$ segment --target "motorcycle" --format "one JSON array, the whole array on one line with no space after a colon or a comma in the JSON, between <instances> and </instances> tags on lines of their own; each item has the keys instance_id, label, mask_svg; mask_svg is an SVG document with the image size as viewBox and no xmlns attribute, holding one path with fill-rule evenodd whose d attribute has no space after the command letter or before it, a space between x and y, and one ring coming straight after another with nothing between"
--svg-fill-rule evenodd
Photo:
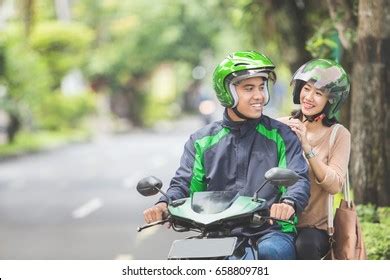
<instances>
[{"instance_id":1,"label":"motorcycle","mask_svg":"<svg viewBox=\"0 0 390 280\"><path fill-rule=\"evenodd\" d=\"M172 229L178 232L186 232L190 231L197 232L197 235L174 241L168 255L168 259L244 259L249 249L253 259L258 259L257 247L253 239L263 229L269 227L265 224L270 220L294 224L291 220L281 220L270 217L266 199L258 198L259 192L268 182L275 186L282 185L287 187L296 183L300 177L293 170L275 167L265 173L265 180L252 197L242 196L235 192L227 191L214 191L194 192L193 196L172 201L162 189L162 181L153 176L147 177L139 181L137 185L137 191L144 196L155 195L159 192L168 199L168 214L165 219L138 227L138 232L150 227L167 223L171 225ZM256 233L255 235L244 233L241 229L249 229Z\"/></svg>"}]
</instances>

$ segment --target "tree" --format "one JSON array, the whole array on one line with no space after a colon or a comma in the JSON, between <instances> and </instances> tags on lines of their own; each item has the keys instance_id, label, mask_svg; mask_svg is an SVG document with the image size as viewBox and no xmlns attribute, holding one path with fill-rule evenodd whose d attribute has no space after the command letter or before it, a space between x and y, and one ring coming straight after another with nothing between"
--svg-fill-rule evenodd
<instances>
[{"instance_id":1,"label":"tree","mask_svg":"<svg viewBox=\"0 0 390 280\"><path fill-rule=\"evenodd\" d=\"M30 37L30 44L33 50L41 54L42 57L45 61L54 79L54 89L58 88L62 79L68 71L81 66L86 59L93 35L92 31L83 24L72 22L50 21L42 21L44 22L37 23Z\"/></svg>"},{"instance_id":2,"label":"tree","mask_svg":"<svg viewBox=\"0 0 390 280\"><path fill-rule=\"evenodd\" d=\"M22 18L23 16L24 28L26 37L29 37L30 33L34 23L35 17L35 1L33 0L25 0L21 2L20 1L21 10Z\"/></svg>"},{"instance_id":3,"label":"tree","mask_svg":"<svg viewBox=\"0 0 390 280\"><path fill-rule=\"evenodd\" d=\"M120 99L121 107L121 117L127 117L135 126L143 126L142 114L147 97L148 91L147 87L150 76L159 65L166 63L178 64L183 63L188 65L191 69L199 63L202 51L213 48L212 40L216 31L215 24L211 14L213 9L208 8L213 4L183 1L166 1L138 2L134 1L110 1L110 7L97 1L80 2L77 7L80 12L75 14L81 19L86 21L92 29L96 30L95 48L91 52L91 58L87 66L88 76L95 88L100 86L108 88L112 95L112 99ZM86 3L91 4L91 9L82 8Z\"/></svg>"},{"instance_id":4,"label":"tree","mask_svg":"<svg viewBox=\"0 0 390 280\"><path fill-rule=\"evenodd\" d=\"M237 29L241 30L247 35L249 48L259 49L271 56L277 65L286 64L294 71L300 66L311 58L310 52L306 50L306 43L315 31L328 16L326 6L320 1L315 2L311 1L258 0L225 1L220 1L221 11L231 19L232 23Z\"/></svg>"},{"instance_id":5,"label":"tree","mask_svg":"<svg viewBox=\"0 0 390 280\"><path fill-rule=\"evenodd\" d=\"M366 0L359 0L357 39L356 50L353 68L352 85L351 127L352 141L351 174L352 184L355 188L355 201L362 203L373 203L380 206L390 206L390 178L389 174L390 166L390 117L388 113L390 102L389 94L390 84L390 16L390 2L385 0L372 1Z\"/></svg>"},{"instance_id":6,"label":"tree","mask_svg":"<svg viewBox=\"0 0 390 280\"><path fill-rule=\"evenodd\" d=\"M357 1L341 0L327 0L328 7L331 21L334 27L337 31L338 37L341 45L339 49L344 49L343 55L344 56L340 57L340 62L349 74L352 72L354 49L356 41L357 17L355 12ZM343 109L340 114L340 118L342 122L345 126L350 127L351 101L347 100L346 104L343 105Z\"/></svg>"},{"instance_id":7,"label":"tree","mask_svg":"<svg viewBox=\"0 0 390 280\"><path fill-rule=\"evenodd\" d=\"M9 96L2 101L3 104L0 107L1 108L6 109L9 117L9 121L6 128L7 140L11 144L14 140L16 135L20 129L22 121L18 108L17 104L12 97ZM24 30L24 39L23 43L25 43L29 37L32 28L34 23L35 17L35 0L25 0L20 2L19 1L20 8L20 12L23 20ZM6 51L4 46L2 46L1 54L0 54L2 58L0 62L1 66L0 67L3 68L3 71L0 70L0 77L3 76L7 79L6 74L6 65L9 61L6 61Z\"/></svg>"},{"instance_id":8,"label":"tree","mask_svg":"<svg viewBox=\"0 0 390 280\"><path fill-rule=\"evenodd\" d=\"M292 71L308 58L303 46L310 51L312 56L317 57L337 58L351 76L352 89L351 97L343 107L341 117L343 124L350 128L352 136L351 163L351 173L352 185L355 191L355 198L358 203L373 203L377 205L390 205L390 189L385 187L390 183L390 176L386 174L390 164L390 142L389 131L390 117L386 114L389 107L389 96L385 94L389 89L389 79L390 19L388 15L390 11L390 2L383 0L376 1L360 0L326 0L327 10L323 3L302 0L298 1L283 1L279 0L269 1L247 0L230 2L222 1L220 5L239 7L242 15L237 22L237 26L243 26L249 36L252 47L264 47L270 43L273 50L272 57L280 57L282 62L288 62ZM239 13L235 13L231 18L235 19ZM295 51L301 54L294 56Z\"/></svg>"},{"instance_id":9,"label":"tree","mask_svg":"<svg viewBox=\"0 0 390 280\"><path fill-rule=\"evenodd\" d=\"M22 125L27 123L31 125L33 111L39 104L44 96L49 93L52 82L49 70L39 55L29 48L22 39L24 35L20 30L13 28L1 34L0 39L0 47L2 53L3 73L0 74L0 85L3 84L6 89L6 95L1 97L0 104L0 108L8 113L10 120L9 124L7 128L8 141L12 142Z\"/></svg>"}]
</instances>

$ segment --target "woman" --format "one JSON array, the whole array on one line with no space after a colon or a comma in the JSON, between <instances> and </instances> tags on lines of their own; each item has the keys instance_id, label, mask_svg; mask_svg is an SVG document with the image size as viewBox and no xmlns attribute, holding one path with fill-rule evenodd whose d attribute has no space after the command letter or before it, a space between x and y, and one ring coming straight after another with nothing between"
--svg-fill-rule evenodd
<instances>
[{"instance_id":1,"label":"woman","mask_svg":"<svg viewBox=\"0 0 390 280\"><path fill-rule=\"evenodd\" d=\"M321 259L329 249L329 238L327 232L328 195L340 192L345 181L350 153L350 133L346 128L340 125L336 133L334 144L330 146L330 136L335 124L338 123L336 115L349 93L350 85L347 74L341 66L333 61L325 59L314 59L301 66L292 78L293 92L293 100L295 104L300 104L300 110L293 112L293 116L279 119L290 126L300 139L304 153L309 165L309 172L311 183L311 196L308 205L299 217L296 245L298 259Z\"/></svg>"}]
</instances>

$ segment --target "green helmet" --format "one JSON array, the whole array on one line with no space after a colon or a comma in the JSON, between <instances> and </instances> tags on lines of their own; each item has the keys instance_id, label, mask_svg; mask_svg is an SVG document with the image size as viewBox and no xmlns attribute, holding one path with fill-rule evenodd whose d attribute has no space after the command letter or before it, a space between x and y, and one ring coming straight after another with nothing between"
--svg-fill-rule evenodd
<instances>
[{"instance_id":1,"label":"green helmet","mask_svg":"<svg viewBox=\"0 0 390 280\"><path fill-rule=\"evenodd\" d=\"M259 52L253 51L239 51L228 55L216 68L213 74L213 85L218 99L222 106L234 108L238 103L238 96L236 92L234 84L244 79L255 77L263 77L268 81L269 79L275 82L276 80L276 75L274 71L275 66L269 58ZM266 82L265 89L266 98L265 99L267 104L269 100L268 82Z\"/></svg>"},{"instance_id":2,"label":"green helmet","mask_svg":"<svg viewBox=\"0 0 390 280\"><path fill-rule=\"evenodd\" d=\"M291 83L294 87L293 92L293 100L295 104L300 104L300 93L304 85L308 82L312 82L316 88L328 95L328 102L323 113L330 119L335 117L337 112L342 104L346 99L350 90L350 84L348 76L344 69L336 62L328 59L315 59L306 63L299 68L293 76Z\"/></svg>"}]
</instances>

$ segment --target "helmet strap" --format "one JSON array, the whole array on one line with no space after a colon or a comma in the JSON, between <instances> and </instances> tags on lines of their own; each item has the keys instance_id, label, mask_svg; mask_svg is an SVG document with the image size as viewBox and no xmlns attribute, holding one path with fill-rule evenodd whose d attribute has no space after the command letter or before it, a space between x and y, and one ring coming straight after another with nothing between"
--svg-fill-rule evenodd
<instances>
[{"instance_id":1,"label":"helmet strap","mask_svg":"<svg viewBox=\"0 0 390 280\"><path fill-rule=\"evenodd\" d=\"M318 113L314 115L305 115L303 116L307 119L303 122L307 121L311 123L311 122L315 122L320 121L325 118L325 114L323 112L319 112L321 113Z\"/></svg>"},{"instance_id":2,"label":"helmet strap","mask_svg":"<svg viewBox=\"0 0 390 280\"><path fill-rule=\"evenodd\" d=\"M325 106L323 110L321 112L311 116L307 115L304 115L306 119L305 121L314 122L321 121L327 116L329 109L330 105L329 101Z\"/></svg>"},{"instance_id":3,"label":"helmet strap","mask_svg":"<svg viewBox=\"0 0 390 280\"><path fill-rule=\"evenodd\" d=\"M239 118L247 120L252 120L256 118L251 118L246 116L240 112L238 111L237 107L235 107L231 109L233 110L233 111Z\"/></svg>"}]
</instances>

